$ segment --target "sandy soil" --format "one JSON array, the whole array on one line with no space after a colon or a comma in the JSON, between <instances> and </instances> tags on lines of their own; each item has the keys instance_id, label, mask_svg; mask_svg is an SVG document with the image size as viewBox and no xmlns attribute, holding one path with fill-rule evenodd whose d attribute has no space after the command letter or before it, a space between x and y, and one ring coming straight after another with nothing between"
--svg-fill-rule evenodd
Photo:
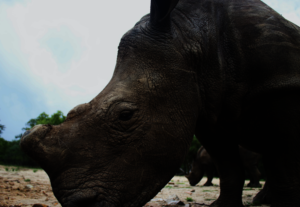
<instances>
[{"instance_id":1,"label":"sandy soil","mask_svg":"<svg viewBox=\"0 0 300 207\"><path fill-rule=\"evenodd\" d=\"M45 204L40 206L43 207L49 206L54 207L61 207L61 206L53 195L49 179L47 175L43 170L25 169L20 169L16 167L12 167L0 166L0 207L32 207L34 204ZM34 206L39 207L39 205Z\"/></svg>"},{"instance_id":2,"label":"sandy soil","mask_svg":"<svg viewBox=\"0 0 300 207\"><path fill-rule=\"evenodd\" d=\"M47 174L42 170L27 169L12 167L0 166L0 207L48 207L61 207L61 206L56 199L53 194ZM145 207L156 207L167 206L166 199L175 195L187 206L199 207L208 205L214 201L219 195L219 180L214 178L213 182L216 186L206 187L202 186L206 180L205 177L196 187L191 187L185 177L181 176L175 176L150 202L145 205ZM245 187L243 193L243 201L245 205L250 204L254 195L260 190L258 189ZM192 201L187 202L187 198L192 199Z\"/></svg>"},{"instance_id":3,"label":"sandy soil","mask_svg":"<svg viewBox=\"0 0 300 207\"><path fill-rule=\"evenodd\" d=\"M190 186L188 180L183 176L175 176L169 183L169 184L164 187L145 207L151 207L167 206L164 201L158 201L161 200L166 200L174 194L178 196L178 198L186 204L186 206L199 207L209 206L212 202L218 198L220 190L219 189L219 179L214 178L212 182L215 186L209 186L207 187L202 185L206 182L206 178L203 178L200 183L194 187ZM252 206L252 200L255 195L259 192L260 188L256 188L244 187L242 199L245 206ZM187 198L190 198L194 201L189 202L188 203ZM245 187L249 182L250 181L245 181ZM261 205L261 207L266 207L270 205ZM262 181L261 184L265 184Z\"/></svg>"}]
</instances>

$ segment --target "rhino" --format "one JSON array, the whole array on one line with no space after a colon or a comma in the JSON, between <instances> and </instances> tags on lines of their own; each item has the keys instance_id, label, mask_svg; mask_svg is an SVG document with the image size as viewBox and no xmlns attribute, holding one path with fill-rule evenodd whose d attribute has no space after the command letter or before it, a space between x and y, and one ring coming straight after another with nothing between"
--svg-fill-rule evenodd
<instances>
[{"instance_id":1,"label":"rhino","mask_svg":"<svg viewBox=\"0 0 300 207\"><path fill-rule=\"evenodd\" d=\"M300 98L299 94L300 78L300 28L284 18L260 0L151 0L150 14L143 17L121 38L114 73L108 85L92 101L77 106L68 112L65 122L59 125L39 125L24 133L20 143L22 149L40 164L49 176L55 196L64 207L117 207L142 206L158 193L168 182L176 172L185 156L194 134L216 162L219 175L221 192L218 199L211 204L212 207L242 207L242 191L244 183L244 171L238 149L238 144L262 155L268 178L272 207L291 207L300 206L300 152L299 148L300 128ZM278 148L283 152L279 157Z\"/></svg>"},{"instance_id":2,"label":"rhino","mask_svg":"<svg viewBox=\"0 0 300 207\"><path fill-rule=\"evenodd\" d=\"M203 186L213 186L212 182L215 170L215 166L214 162L211 157L203 146L201 146L198 151L195 159L193 160L192 164L192 168L188 175L185 176L188 180L191 186L194 186L199 183L202 179L206 172L207 180ZM259 182L261 175L260 170L259 172L258 165L261 157L258 153L252 152L240 146L239 147L239 151L242 162L245 169L248 173L250 178L250 182L247 185L247 187L251 187L258 188L262 187L262 186Z\"/></svg>"}]
</instances>

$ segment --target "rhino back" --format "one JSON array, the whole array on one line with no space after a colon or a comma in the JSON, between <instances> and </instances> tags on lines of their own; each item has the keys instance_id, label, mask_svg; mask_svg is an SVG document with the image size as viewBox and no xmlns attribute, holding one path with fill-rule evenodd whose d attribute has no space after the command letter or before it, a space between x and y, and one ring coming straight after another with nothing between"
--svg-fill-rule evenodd
<instances>
[{"instance_id":1,"label":"rhino back","mask_svg":"<svg viewBox=\"0 0 300 207\"><path fill-rule=\"evenodd\" d=\"M230 1L212 0L197 1L195 0L181 0L173 12L172 17L178 40L178 47L185 57L191 70L197 71L197 81L202 100L208 119L214 122L219 118L221 114L228 119L235 120L241 113L243 100L274 90L281 89L298 88L300 85L300 81L298 77L300 72L300 60L299 56L300 42L300 28L294 24L285 19L271 8L259 0L234 0Z\"/></svg>"},{"instance_id":2,"label":"rhino back","mask_svg":"<svg viewBox=\"0 0 300 207\"><path fill-rule=\"evenodd\" d=\"M298 77L296 77L300 72L300 28L296 25L283 18L282 16L260 1L246 1L247 4L240 3L229 8L230 19L235 29L236 37L237 41L241 44L241 47L246 63L245 67L246 69L245 73L248 86L251 93L257 93L266 92L270 90L287 88L300 86L300 81Z\"/></svg>"}]
</instances>

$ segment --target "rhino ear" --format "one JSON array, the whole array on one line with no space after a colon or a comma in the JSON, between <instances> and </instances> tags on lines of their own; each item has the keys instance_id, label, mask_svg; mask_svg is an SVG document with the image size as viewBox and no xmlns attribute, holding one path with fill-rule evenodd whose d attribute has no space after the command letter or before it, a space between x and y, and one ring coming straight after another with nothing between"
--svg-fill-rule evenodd
<instances>
[{"instance_id":1,"label":"rhino ear","mask_svg":"<svg viewBox=\"0 0 300 207\"><path fill-rule=\"evenodd\" d=\"M153 26L164 27L170 24L170 14L175 7L179 1L180 0L151 0L151 6L150 17L150 21Z\"/></svg>"}]
</instances>

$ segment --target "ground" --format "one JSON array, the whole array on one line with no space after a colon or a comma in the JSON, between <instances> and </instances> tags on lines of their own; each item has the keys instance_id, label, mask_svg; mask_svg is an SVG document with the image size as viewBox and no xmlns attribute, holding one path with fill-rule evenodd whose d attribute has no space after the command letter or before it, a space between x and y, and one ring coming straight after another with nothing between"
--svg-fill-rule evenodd
<instances>
[{"instance_id":1,"label":"ground","mask_svg":"<svg viewBox=\"0 0 300 207\"><path fill-rule=\"evenodd\" d=\"M0 166L0 207L48 207L61 207L52 192L48 176L43 170L4 166ZM219 194L219 180L214 178L213 182L216 186L206 187L202 186L206 180L205 177L197 186L191 187L189 184L187 179L183 176L175 176L150 202L145 205L145 207L154 207L171 206L167 203L173 200L174 203L178 203L175 198L179 198L183 206L202 207L207 206L217 198ZM258 189L245 187L243 193L243 201L246 206L250 205L253 197L260 190ZM246 181L246 183L250 181Z\"/></svg>"}]
</instances>

